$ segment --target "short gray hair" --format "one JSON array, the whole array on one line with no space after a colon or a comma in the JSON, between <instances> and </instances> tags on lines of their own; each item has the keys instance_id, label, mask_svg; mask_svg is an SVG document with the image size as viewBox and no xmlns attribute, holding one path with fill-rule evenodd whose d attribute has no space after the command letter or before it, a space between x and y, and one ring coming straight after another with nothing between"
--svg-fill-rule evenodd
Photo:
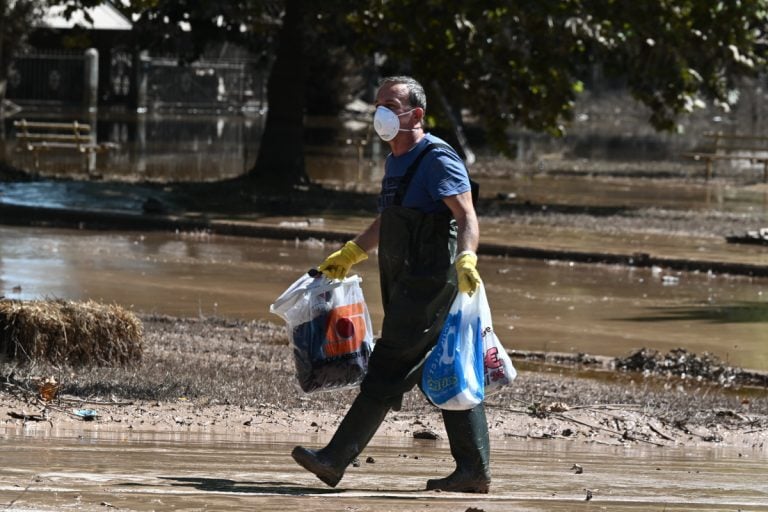
<instances>
[{"instance_id":1,"label":"short gray hair","mask_svg":"<svg viewBox=\"0 0 768 512\"><path fill-rule=\"evenodd\" d=\"M427 103L426 95L422 86L418 81L411 77L407 76L390 76L382 79L379 83L379 89L386 85L394 85L401 84L406 85L409 93L409 104L413 107L419 107L426 111Z\"/></svg>"}]
</instances>

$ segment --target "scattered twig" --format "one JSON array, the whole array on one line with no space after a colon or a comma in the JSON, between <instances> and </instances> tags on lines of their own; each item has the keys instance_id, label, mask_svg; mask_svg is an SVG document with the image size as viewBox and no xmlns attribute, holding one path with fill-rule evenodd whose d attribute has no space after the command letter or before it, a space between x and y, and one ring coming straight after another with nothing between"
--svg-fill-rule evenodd
<instances>
[{"instance_id":1,"label":"scattered twig","mask_svg":"<svg viewBox=\"0 0 768 512\"><path fill-rule=\"evenodd\" d=\"M591 442L595 444L599 444L609 446L621 446L621 444L613 442L609 442L600 440L591 440Z\"/></svg>"},{"instance_id":2,"label":"scattered twig","mask_svg":"<svg viewBox=\"0 0 768 512\"><path fill-rule=\"evenodd\" d=\"M7 510L11 509L17 501L23 497L28 491L33 484L38 480L39 476L35 475L27 486L23 489L19 495L8 503L2 510Z\"/></svg>"},{"instance_id":3,"label":"scattered twig","mask_svg":"<svg viewBox=\"0 0 768 512\"><path fill-rule=\"evenodd\" d=\"M648 422L648 427L654 432L661 437L667 440L674 442L676 442L676 439L662 432L661 430L654 426L652 422Z\"/></svg>"},{"instance_id":4,"label":"scattered twig","mask_svg":"<svg viewBox=\"0 0 768 512\"><path fill-rule=\"evenodd\" d=\"M592 404L594 405L571 406L571 410L581 410L586 409L588 410L593 409L598 410L602 409L613 410L621 410L629 408L641 408L645 406L641 404Z\"/></svg>"},{"instance_id":5,"label":"scattered twig","mask_svg":"<svg viewBox=\"0 0 768 512\"><path fill-rule=\"evenodd\" d=\"M28 414L23 412L21 413L10 411L6 414L15 419L20 419L24 421L33 421L37 422L44 421L48 421L48 419L45 415L37 414Z\"/></svg>"},{"instance_id":6,"label":"scattered twig","mask_svg":"<svg viewBox=\"0 0 768 512\"><path fill-rule=\"evenodd\" d=\"M526 439L530 437L528 434L517 434L505 432L504 435L505 437L509 437L522 438Z\"/></svg>"},{"instance_id":7,"label":"scattered twig","mask_svg":"<svg viewBox=\"0 0 768 512\"><path fill-rule=\"evenodd\" d=\"M88 404L99 405L105 405L126 406L133 405L136 403L132 401L121 402L109 400L99 400L83 399L72 397L71 398L65 397L58 397L57 401L72 403Z\"/></svg>"},{"instance_id":8,"label":"scattered twig","mask_svg":"<svg viewBox=\"0 0 768 512\"><path fill-rule=\"evenodd\" d=\"M553 415L567 421L570 421L590 428L602 430L606 431L618 436L634 441L644 442L650 444L658 446L665 446L662 444L629 435L616 430L611 429L604 427L594 425L569 417L562 413L555 413Z\"/></svg>"}]
</instances>

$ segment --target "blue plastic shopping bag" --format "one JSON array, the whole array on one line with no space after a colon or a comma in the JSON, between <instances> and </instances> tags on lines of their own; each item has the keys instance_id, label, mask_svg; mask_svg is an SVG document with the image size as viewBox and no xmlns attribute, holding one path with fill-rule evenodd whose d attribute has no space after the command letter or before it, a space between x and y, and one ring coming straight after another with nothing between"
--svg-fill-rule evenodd
<instances>
[{"instance_id":1,"label":"blue plastic shopping bag","mask_svg":"<svg viewBox=\"0 0 768 512\"><path fill-rule=\"evenodd\" d=\"M452 305L436 345L426 359L422 377L422 388L430 401L442 409L457 410L467 410L481 403L484 397L484 379L483 346L481 335L480 317L476 312L476 302L467 293L459 293Z\"/></svg>"},{"instance_id":2,"label":"blue plastic shopping bag","mask_svg":"<svg viewBox=\"0 0 768 512\"><path fill-rule=\"evenodd\" d=\"M484 397L510 384L516 376L516 371L506 351L493 330L491 313L484 287L482 283L471 297L465 293L459 293L453 303L436 345L426 359L422 377L422 388L430 401L442 409L455 410L465 410L470 409L482 402Z\"/></svg>"}]
</instances>

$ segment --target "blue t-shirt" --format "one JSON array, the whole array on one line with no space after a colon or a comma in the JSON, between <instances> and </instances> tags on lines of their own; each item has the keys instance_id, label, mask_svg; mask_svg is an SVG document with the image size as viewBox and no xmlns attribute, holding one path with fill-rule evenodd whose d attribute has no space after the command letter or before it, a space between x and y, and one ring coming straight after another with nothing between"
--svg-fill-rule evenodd
<instances>
[{"instance_id":1,"label":"blue t-shirt","mask_svg":"<svg viewBox=\"0 0 768 512\"><path fill-rule=\"evenodd\" d=\"M437 146L424 156L403 198L402 206L419 210L425 213L445 212L448 208L443 201L443 198L457 195L471 190L468 174L463 162L455 152L447 148ZM400 156L388 155L385 164L385 172L379 197L379 212L392 205L400 183L408 168L425 148L429 142L436 144L446 144L444 140L427 133L424 138L406 153Z\"/></svg>"}]
</instances>

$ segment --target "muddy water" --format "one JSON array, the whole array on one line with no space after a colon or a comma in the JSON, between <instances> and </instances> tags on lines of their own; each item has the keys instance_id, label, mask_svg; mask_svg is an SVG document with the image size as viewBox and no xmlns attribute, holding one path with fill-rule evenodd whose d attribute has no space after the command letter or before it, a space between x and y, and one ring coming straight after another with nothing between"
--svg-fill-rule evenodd
<instances>
[{"instance_id":1,"label":"muddy water","mask_svg":"<svg viewBox=\"0 0 768 512\"><path fill-rule=\"evenodd\" d=\"M555 511L586 510L634 511L767 511L768 507L768 462L764 453L754 451L634 448L574 445L566 442L504 441L494 443L492 460L493 484L491 495L479 496L421 491L426 480L450 471L451 457L446 441L422 441L376 437L363 455L360 467L351 467L337 489L330 489L297 466L288 455L294 443L317 443L325 440L272 436L214 437L175 433L55 432L51 438L42 431L11 429L0 435L3 459L0 469L0 505L12 510L104 510L108 508L139 510L247 510L294 511L309 508L316 511L356 510L363 511L467 510L471 506L487 511ZM571 470L575 463L584 469L580 475Z\"/></svg>"},{"instance_id":2,"label":"muddy water","mask_svg":"<svg viewBox=\"0 0 768 512\"><path fill-rule=\"evenodd\" d=\"M575 352L620 356L642 347L664 351L681 346L696 352L709 351L737 366L768 370L766 323L768 319L768 279L682 274L669 275L659 270L481 257L481 265L493 311L496 330L509 348ZM270 303L302 272L318 264L330 249L319 242L299 242L212 236L205 234L115 233L0 227L0 295L17 299L65 298L119 303L140 312L185 316L218 315L242 319L281 320L267 311ZM354 268L363 276L363 286L377 330L382 321L375 256Z\"/></svg>"},{"instance_id":3,"label":"muddy water","mask_svg":"<svg viewBox=\"0 0 768 512\"><path fill-rule=\"evenodd\" d=\"M85 164L80 155L66 151L51 151L38 154L41 172L83 173L85 167L108 180L149 181L212 181L236 177L248 171L254 164L265 119L262 114L244 115L126 115L101 112L89 119L81 119L94 127L98 142L112 142L116 147L107 153L96 155ZM636 207L648 206L692 210L705 209L754 213L765 219L768 214L768 192L765 188L736 186L720 180L702 181L703 167L687 181L610 179L594 180L576 176L559 176L536 172L536 162L544 153L570 153L570 142L545 139L524 142L530 164L516 163L517 171L504 178L481 178L481 195L515 194L518 201L542 204ZM371 190L377 188L383 175L383 161L390 149L380 140L365 140L364 118L347 125L326 119L307 118L306 131L306 163L308 176L315 182L344 187L355 186ZM606 147L611 141L589 135L584 140L589 157L596 156L598 161L609 154L633 161L641 159L662 171L680 164L674 158L669 162L664 159L677 154L688 144L683 138L658 139L654 149L646 147L643 140L626 137L622 148ZM6 197L41 206L68 202L69 193L67 184L20 184L0 186ZM19 168L33 169L34 160L29 154L17 151L13 119L8 117L0 125L0 158ZM496 168L505 164L479 146L480 156ZM27 120L57 121L55 113L47 113L44 120L29 112ZM761 174L753 169L750 173L738 172L739 177L757 181ZM624 160L616 160L616 167L620 168Z\"/></svg>"}]
</instances>

